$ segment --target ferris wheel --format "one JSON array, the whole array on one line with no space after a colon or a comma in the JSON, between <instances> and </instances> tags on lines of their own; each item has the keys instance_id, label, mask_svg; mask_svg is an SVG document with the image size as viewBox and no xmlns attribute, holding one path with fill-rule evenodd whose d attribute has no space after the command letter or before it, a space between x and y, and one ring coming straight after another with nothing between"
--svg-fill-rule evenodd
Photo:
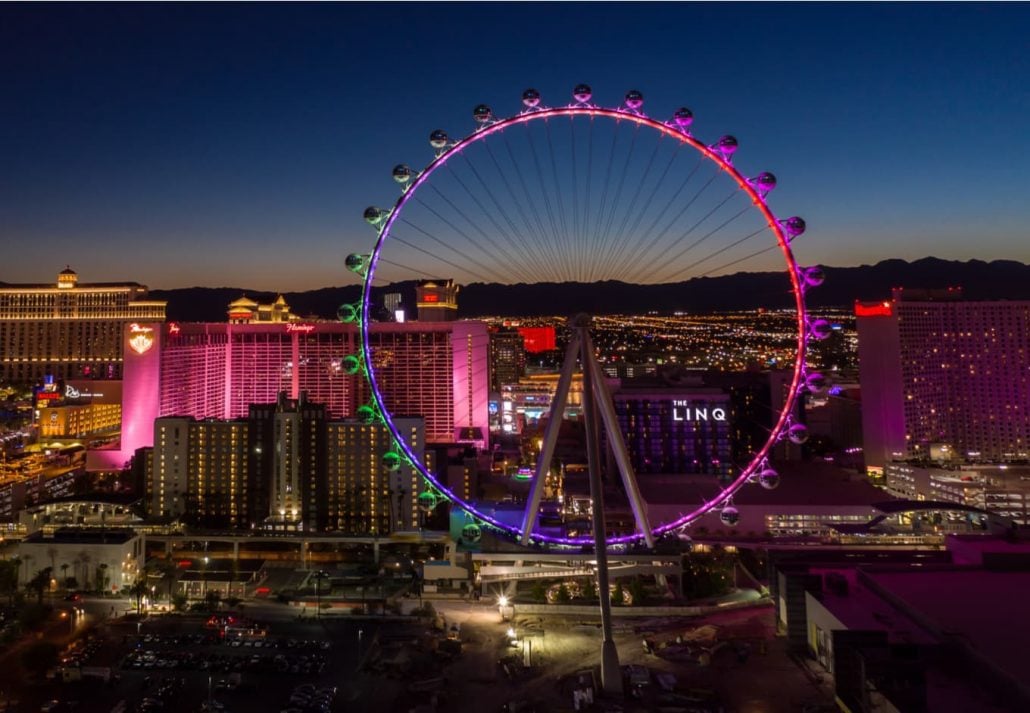
<instances>
[{"instance_id":1,"label":"ferris wheel","mask_svg":"<svg viewBox=\"0 0 1030 713\"><path fill-rule=\"evenodd\" d=\"M361 354L349 357L352 369L368 378L371 400L357 410L365 421L385 424L396 444L383 463L390 470L407 461L427 483L417 502L427 510L446 499L468 514L463 539L475 541L485 527L511 536L524 544L579 547L596 543L595 535L558 531L541 525L541 507L552 497L556 443L575 373L580 373L590 471L601 468L607 451L609 480L626 500L634 526L601 537L609 545L642 541L651 547L660 535L682 530L712 511L729 527L740 519L732 497L750 482L772 490L780 478L769 462L772 450L781 440L804 443L808 430L792 416L799 393L823 391L827 379L805 366L806 343L830 336L830 323L807 315L805 291L824 282L821 267L798 267L791 243L806 230L801 217L777 218L766 201L778 182L772 172L743 173L737 166L738 139L726 134L709 144L695 137L693 112L677 108L666 121L645 115L641 91L628 91L617 107L596 104L590 86L578 85L567 105L547 107L536 90L524 90L519 113L501 119L486 104L474 107L472 132L456 139L442 129L428 135L434 156L421 171L399 163L391 173L402 193L390 209L370 207L363 217L378 233L372 253L348 255L347 267L363 278L362 304L341 306L341 319L360 322ZM708 469L714 486L683 496L689 506L661 519L650 516L596 351L589 315L569 317L564 359L539 445L523 512L517 519L500 517L494 508L450 488L415 455L398 428L380 374L383 360L370 337L376 317L372 290L407 280L447 277L461 284L575 283L600 292L635 283L674 295L690 281L744 271L776 275L776 284L755 289L784 303L790 314L788 385L765 437L739 463L700 458L699 470ZM591 500L602 501L591 479Z\"/></svg>"}]
</instances>

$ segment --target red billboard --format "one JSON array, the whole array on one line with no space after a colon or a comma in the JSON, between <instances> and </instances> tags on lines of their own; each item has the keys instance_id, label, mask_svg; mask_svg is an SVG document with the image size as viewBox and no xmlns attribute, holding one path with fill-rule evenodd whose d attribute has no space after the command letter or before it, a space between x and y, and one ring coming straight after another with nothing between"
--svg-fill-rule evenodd
<instances>
[{"instance_id":1,"label":"red billboard","mask_svg":"<svg viewBox=\"0 0 1030 713\"><path fill-rule=\"evenodd\" d=\"M523 337L526 353L536 353L550 351L556 349L556 336L555 327L551 326L546 326L542 327L518 327L518 332Z\"/></svg>"}]
</instances>

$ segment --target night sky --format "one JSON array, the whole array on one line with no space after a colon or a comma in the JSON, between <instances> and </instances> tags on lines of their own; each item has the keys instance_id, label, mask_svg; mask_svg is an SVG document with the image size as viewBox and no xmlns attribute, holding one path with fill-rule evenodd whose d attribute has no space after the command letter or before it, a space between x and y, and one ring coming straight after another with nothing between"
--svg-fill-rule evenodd
<instances>
[{"instance_id":1,"label":"night sky","mask_svg":"<svg viewBox=\"0 0 1030 713\"><path fill-rule=\"evenodd\" d=\"M665 119L681 104L695 111L694 133L707 141L732 132L741 142L737 166L774 171L781 181L771 200L778 212L805 216L810 229L796 248L803 261L849 266L889 258L1014 259L1030 263L1028 183L1030 106L1030 5L612 4L460 4L439 5L1 5L0 15L0 239L0 282L50 281L67 262L87 281L135 280L156 288L223 285L283 291L353 283L342 262L348 252L370 250L374 234L360 217L367 204L388 205L399 195L389 170L400 161L419 168L431 159L428 132L443 127L456 137L472 130L471 108L483 101L505 116L518 112L522 89L535 86L550 105L566 104L575 83L589 82L599 104L617 105L628 88L644 92L648 114Z\"/></svg>"}]
</instances>

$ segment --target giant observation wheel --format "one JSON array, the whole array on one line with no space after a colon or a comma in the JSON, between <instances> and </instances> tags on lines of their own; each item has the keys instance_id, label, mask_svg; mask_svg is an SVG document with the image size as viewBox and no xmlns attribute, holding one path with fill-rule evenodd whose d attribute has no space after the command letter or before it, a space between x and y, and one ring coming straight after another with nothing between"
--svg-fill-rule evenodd
<instances>
[{"instance_id":1,"label":"giant observation wheel","mask_svg":"<svg viewBox=\"0 0 1030 713\"><path fill-rule=\"evenodd\" d=\"M546 108L536 90L525 90L520 113L500 119L484 104L473 109L474 131L454 141L442 129L431 132L429 142L436 155L421 171L399 164L392 172L403 193L391 209L367 208L364 218L378 233L372 253L348 255L347 267L363 277L361 305L342 305L340 319L360 322L361 354L346 358L345 367L368 378L370 399L356 414L368 423L380 421L389 429L396 446L383 458L383 467L393 471L406 462L424 478L427 487L417 500L427 511L446 498L468 514L463 538L476 541L484 527L513 536L526 544L577 547L594 543L591 535L556 533L538 525L538 517L545 479L552 467L557 426L545 432L523 516L516 522L451 489L414 454L396 424L380 373L384 359L374 343L376 290L398 281L447 276L461 283L577 283L601 291L632 283L675 292L692 280L747 270L776 275L781 284L761 287L790 312L788 376L783 402L770 419L766 438L737 463L716 462L718 487L687 497L691 506L657 523L649 519L617 425L591 339L589 319L570 320L568 346L548 422L557 425L568 402L569 381L578 364L583 376L586 407L597 413L635 522L635 530L607 536L608 545L641 541L651 545L658 536L685 528L709 512L718 511L724 524L733 526L739 517L732 496L749 482L775 489L780 477L769 463L771 450L783 439L804 443L808 430L792 416L799 393L824 389L825 377L806 368L807 341L829 336L829 323L808 317L804 293L824 280L820 267L798 267L791 244L806 228L799 217L777 218L766 201L777 180L770 172L743 173L735 163L738 141L728 134L709 144L693 136L693 112L680 107L667 122L645 115L640 91L627 92L621 105L609 108L595 104L589 86L579 85L569 105Z\"/></svg>"}]
</instances>

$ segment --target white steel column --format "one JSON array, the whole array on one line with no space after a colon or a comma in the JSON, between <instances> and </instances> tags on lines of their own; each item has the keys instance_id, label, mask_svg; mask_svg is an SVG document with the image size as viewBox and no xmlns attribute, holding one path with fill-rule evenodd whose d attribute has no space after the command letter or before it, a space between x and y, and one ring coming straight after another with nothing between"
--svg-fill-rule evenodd
<instances>
[{"instance_id":1,"label":"white steel column","mask_svg":"<svg viewBox=\"0 0 1030 713\"><path fill-rule=\"evenodd\" d=\"M605 426L609 444L614 455L634 516L637 526L649 548L654 548L654 539L644 503L639 490L635 475L618 422L611 396L604 381L604 376L593 354L593 347L588 333L583 334L584 370L590 369L592 386L599 414Z\"/></svg>"},{"instance_id":2,"label":"white steel column","mask_svg":"<svg viewBox=\"0 0 1030 713\"><path fill-rule=\"evenodd\" d=\"M559 432L574 370L581 346L581 337L577 331L571 335L554 397L551 404L548 423L545 429L541 450L538 456L533 482L521 529L521 545L528 545L537 517L547 474L552 460L557 437Z\"/></svg>"}]
</instances>

